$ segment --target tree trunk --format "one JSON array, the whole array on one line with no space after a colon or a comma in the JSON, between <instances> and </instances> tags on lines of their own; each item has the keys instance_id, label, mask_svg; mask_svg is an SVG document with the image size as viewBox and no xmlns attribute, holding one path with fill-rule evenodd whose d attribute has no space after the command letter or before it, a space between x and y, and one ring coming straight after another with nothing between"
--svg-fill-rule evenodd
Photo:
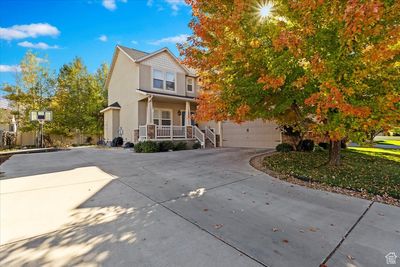
<instances>
[{"instance_id":1,"label":"tree trunk","mask_svg":"<svg viewBox=\"0 0 400 267\"><path fill-rule=\"evenodd\" d=\"M330 141L329 156L329 165L334 166L339 166L340 164L340 155L341 145L341 141Z\"/></svg>"}]
</instances>

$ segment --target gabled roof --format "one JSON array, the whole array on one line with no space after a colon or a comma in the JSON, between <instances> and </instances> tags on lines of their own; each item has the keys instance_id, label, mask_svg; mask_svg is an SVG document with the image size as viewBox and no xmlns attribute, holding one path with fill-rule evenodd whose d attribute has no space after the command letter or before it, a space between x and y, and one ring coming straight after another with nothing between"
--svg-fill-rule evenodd
<instances>
[{"instance_id":1,"label":"gabled roof","mask_svg":"<svg viewBox=\"0 0 400 267\"><path fill-rule=\"evenodd\" d=\"M112 110L120 110L121 108L121 107L118 102L114 102L114 103L110 105L104 109L100 111L100 113L104 113L105 111Z\"/></svg>"},{"instance_id":2,"label":"gabled roof","mask_svg":"<svg viewBox=\"0 0 400 267\"><path fill-rule=\"evenodd\" d=\"M108 88L109 83L114 67L116 59L117 52L120 51L126 55L130 60L136 63L138 63L161 53L166 52L175 60L177 64L183 68L188 76L195 77L197 76L194 72L182 64L178 58L166 47L151 53L149 53L135 49L134 49L119 45L117 45L114 53L109 73L106 80L105 87Z\"/></svg>"},{"instance_id":3,"label":"gabled roof","mask_svg":"<svg viewBox=\"0 0 400 267\"><path fill-rule=\"evenodd\" d=\"M118 102L114 102L114 103L108 106L108 107L112 107L121 108L120 104Z\"/></svg>"},{"instance_id":4,"label":"gabled roof","mask_svg":"<svg viewBox=\"0 0 400 267\"><path fill-rule=\"evenodd\" d=\"M135 61L148 55L149 55L149 53L135 49L130 48L119 45L117 46L124 51L130 57Z\"/></svg>"},{"instance_id":5,"label":"gabled roof","mask_svg":"<svg viewBox=\"0 0 400 267\"><path fill-rule=\"evenodd\" d=\"M147 59L164 52L167 52L176 62L180 66L186 71L188 75L193 76L195 76L196 75L185 66L181 63L179 59L166 47L165 47L152 53L150 53L140 58L135 60L137 62L141 62Z\"/></svg>"}]
</instances>

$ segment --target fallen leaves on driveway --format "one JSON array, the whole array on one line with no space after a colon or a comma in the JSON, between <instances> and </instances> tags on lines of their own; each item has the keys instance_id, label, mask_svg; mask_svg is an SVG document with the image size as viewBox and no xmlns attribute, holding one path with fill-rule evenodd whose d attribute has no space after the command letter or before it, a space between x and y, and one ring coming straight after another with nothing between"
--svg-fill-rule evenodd
<instances>
[{"instance_id":1,"label":"fallen leaves on driveway","mask_svg":"<svg viewBox=\"0 0 400 267\"><path fill-rule=\"evenodd\" d=\"M223 224L215 224L214 227L215 229L219 229L224 226L223 225Z\"/></svg>"},{"instance_id":2,"label":"fallen leaves on driveway","mask_svg":"<svg viewBox=\"0 0 400 267\"><path fill-rule=\"evenodd\" d=\"M347 258L350 260L354 260L355 258L353 256L349 255L347 255Z\"/></svg>"},{"instance_id":3,"label":"fallen leaves on driveway","mask_svg":"<svg viewBox=\"0 0 400 267\"><path fill-rule=\"evenodd\" d=\"M316 232L320 229L315 227L311 227L307 229L312 232Z\"/></svg>"}]
</instances>

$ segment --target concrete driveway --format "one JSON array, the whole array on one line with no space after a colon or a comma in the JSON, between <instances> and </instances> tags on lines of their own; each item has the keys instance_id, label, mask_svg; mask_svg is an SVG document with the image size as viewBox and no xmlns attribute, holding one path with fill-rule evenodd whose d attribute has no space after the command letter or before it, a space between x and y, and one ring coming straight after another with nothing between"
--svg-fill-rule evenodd
<instances>
[{"instance_id":1,"label":"concrete driveway","mask_svg":"<svg viewBox=\"0 0 400 267\"><path fill-rule=\"evenodd\" d=\"M188 151L154 154L137 154L122 150L103 150L86 148L68 151L28 155L16 155L2 165L1 170L6 173L0 182L1 197L0 202L0 266L230 266L319 266L322 262L329 266L387 266L385 256L392 251L400 257L400 208L341 195L304 188L277 180L252 168L248 163L251 156L259 152L253 149L228 149Z\"/></svg>"}]
</instances>

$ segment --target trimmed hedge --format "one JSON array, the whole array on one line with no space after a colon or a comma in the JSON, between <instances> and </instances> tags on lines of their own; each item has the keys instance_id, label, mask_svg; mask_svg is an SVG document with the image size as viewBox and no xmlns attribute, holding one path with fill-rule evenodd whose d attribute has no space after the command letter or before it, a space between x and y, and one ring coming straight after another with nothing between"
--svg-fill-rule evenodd
<instances>
[{"instance_id":1,"label":"trimmed hedge","mask_svg":"<svg viewBox=\"0 0 400 267\"><path fill-rule=\"evenodd\" d=\"M179 142L174 145L174 149L173 149L174 151L185 150L187 149L187 143L185 142Z\"/></svg>"},{"instance_id":2,"label":"trimmed hedge","mask_svg":"<svg viewBox=\"0 0 400 267\"><path fill-rule=\"evenodd\" d=\"M159 142L151 141L144 141L137 143L134 147L135 153L148 153L163 152L167 152L173 150L173 151L186 150L187 146L186 142L182 142L174 143L171 141L163 141Z\"/></svg>"},{"instance_id":3,"label":"trimmed hedge","mask_svg":"<svg viewBox=\"0 0 400 267\"><path fill-rule=\"evenodd\" d=\"M163 141L158 143L159 147L159 151L162 152L167 152L171 150L174 150L174 143L171 141Z\"/></svg>"},{"instance_id":4,"label":"trimmed hedge","mask_svg":"<svg viewBox=\"0 0 400 267\"><path fill-rule=\"evenodd\" d=\"M329 143L323 142L321 142L317 145L320 147L326 150L329 149Z\"/></svg>"},{"instance_id":5,"label":"trimmed hedge","mask_svg":"<svg viewBox=\"0 0 400 267\"><path fill-rule=\"evenodd\" d=\"M280 143L282 144L278 144L276 147L276 150L279 152L288 152L293 151L293 146L291 144L285 143Z\"/></svg>"},{"instance_id":6,"label":"trimmed hedge","mask_svg":"<svg viewBox=\"0 0 400 267\"><path fill-rule=\"evenodd\" d=\"M201 147L201 143L197 142L195 142L192 147L194 149L200 149Z\"/></svg>"},{"instance_id":7,"label":"trimmed hedge","mask_svg":"<svg viewBox=\"0 0 400 267\"><path fill-rule=\"evenodd\" d=\"M136 153L150 153L159 152L159 146L157 142L151 141L144 141L137 143L134 147L134 149Z\"/></svg>"},{"instance_id":8,"label":"trimmed hedge","mask_svg":"<svg viewBox=\"0 0 400 267\"><path fill-rule=\"evenodd\" d=\"M299 143L298 148L299 151L310 152L314 150L314 141L309 139L304 139L306 140L303 140Z\"/></svg>"}]
</instances>

